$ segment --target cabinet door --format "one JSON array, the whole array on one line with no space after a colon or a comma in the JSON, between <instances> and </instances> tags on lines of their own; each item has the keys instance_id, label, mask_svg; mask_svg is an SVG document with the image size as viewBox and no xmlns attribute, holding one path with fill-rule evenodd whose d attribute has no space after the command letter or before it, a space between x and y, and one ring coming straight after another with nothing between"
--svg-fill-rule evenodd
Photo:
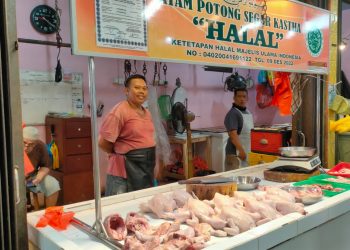
<instances>
[{"instance_id":1,"label":"cabinet door","mask_svg":"<svg viewBox=\"0 0 350 250\"><path fill-rule=\"evenodd\" d=\"M282 145L282 134L280 133L274 133L264 132L252 131L251 136L251 151L253 152L260 153L265 154L263 153L279 154L279 149Z\"/></svg>"},{"instance_id":2,"label":"cabinet door","mask_svg":"<svg viewBox=\"0 0 350 250\"><path fill-rule=\"evenodd\" d=\"M62 182L62 187L63 204L69 204L83 201L90 200L94 198L93 171L85 171L87 172L82 172L70 174L64 174Z\"/></svg>"},{"instance_id":3,"label":"cabinet door","mask_svg":"<svg viewBox=\"0 0 350 250\"><path fill-rule=\"evenodd\" d=\"M92 155L90 154L86 154L82 155L70 155L66 157L66 165L60 170L66 174L69 174L74 173L88 171L92 171Z\"/></svg>"},{"instance_id":4,"label":"cabinet door","mask_svg":"<svg viewBox=\"0 0 350 250\"><path fill-rule=\"evenodd\" d=\"M90 137L88 138L82 138L68 139L64 140L65 150L65 154L68 155L86 154L90 154L92 151L91 139Z\"/></svg>"},{"instance_id":5,"label":"cabinet door","mask_svg":"<svg viewBox=\"0 0 350 250\"><path fill-rule=\"evenodd\" d=\"M91 133L91 124L89 120L81 121L71 121L67 120L65 125L65 129L66 133L65 134L65 138L75 138L86 137L90 137Z\"/></svg>"},{"instance_id":6,"label":"cabinet door","mask_svg":"<svg viewBox=\"0 0 350 250\"><path fill-rule=\"evenodd\" d=\"M344 135L338 135L337 138L338 138L337 143L337 162L341 161L344 162L350 162L350 135L348 134Z\"/></svg>"}]
</instances>

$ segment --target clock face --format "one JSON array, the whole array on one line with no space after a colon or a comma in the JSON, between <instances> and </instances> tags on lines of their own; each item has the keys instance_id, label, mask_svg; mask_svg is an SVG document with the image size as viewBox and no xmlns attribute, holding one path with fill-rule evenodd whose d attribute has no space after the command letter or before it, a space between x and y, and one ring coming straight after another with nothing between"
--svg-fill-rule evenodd
<instances>
[{"instance_id":1,"label":"clock face","mask_svg":"<svg viewBox=\"0 0 350 250\"><path fill-rule=\"evenodd\" d=\"M33 26L38 32L46 34L49 34L57 32L59 28L60 22L59 16L55 10L49 6L45 5L39 5L32 10L30 18L31 18L31 22Z\"/></svg>"}]
</instances>

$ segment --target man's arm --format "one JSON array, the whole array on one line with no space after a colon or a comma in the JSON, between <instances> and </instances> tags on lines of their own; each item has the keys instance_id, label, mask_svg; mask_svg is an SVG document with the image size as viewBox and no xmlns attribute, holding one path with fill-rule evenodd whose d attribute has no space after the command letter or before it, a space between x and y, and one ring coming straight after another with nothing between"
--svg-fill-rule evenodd
<instances>
[{"instance_id":1,"label":"man's arm","mask_svg":"<svg viewBox=\"0 0 350 250\"><path fill-rule=\"evenodd\" d=\"M98 144L101 149L105 152L109 154L115 153L114 152L114 143L110 142L106 140L100 136L99 139L99 140Z\"/></svg>"},{"instance_id":2,"label":"man's arm","mask_svg":"<svg viewBox=\"0 0 350 250\"><path fill-rule=\"evenodd\" d=\"M241 160L245 160L246 158L246 154L241 143L239 139L239 137L237 133L237 130L232 130L228 132L230 139L230 140L235 146L239 153L238 152L238 156Z\"/></svg>"}]
</instances>

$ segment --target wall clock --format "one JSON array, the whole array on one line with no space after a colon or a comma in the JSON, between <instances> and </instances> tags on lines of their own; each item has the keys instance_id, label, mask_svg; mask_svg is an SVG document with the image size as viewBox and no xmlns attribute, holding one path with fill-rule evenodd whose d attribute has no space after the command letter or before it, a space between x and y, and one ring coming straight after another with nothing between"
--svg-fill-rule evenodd
<instances>
[{"instance_id":1,"label":"wall clock","mask_svg":"<svg viewBox=\"0 0 350 250\"><path fill-rule=\"evenodd\" d=\"M57 32L59 29L60 23L60 19L58 14L56 10L49 6L45 5L39 5L34 8L31 13L30 18L32 26L39 32L42 33L47 34L51 34Z\"/></svg>"}]
</instances>

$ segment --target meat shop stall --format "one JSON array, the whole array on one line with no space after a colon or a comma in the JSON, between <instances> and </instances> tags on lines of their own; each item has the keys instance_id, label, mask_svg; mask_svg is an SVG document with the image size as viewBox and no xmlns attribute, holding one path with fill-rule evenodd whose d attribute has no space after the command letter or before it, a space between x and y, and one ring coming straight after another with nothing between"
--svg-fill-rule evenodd
<instances>
[{"instance_id":1,"label":"meat shop stall","mask_svg":"<svg viewBox=\"0 0 350 250\"><path fill-rule=\"evenodd\" d=\"M231 237L221 237L211 236L210 240L205 244L206 249L240 249L244 250L279 249L316 249L323 250L332 249L348 249L350 242L349 237L350 229L348 225L350 221L350 192L344 192L331 198L323 197L321 201L304 207L305 214L295 212L277 218L264 224ZM74 221L65 231L57 231L51 227L39 228L34 227L44 212L40 211L29 214L28 219L29 239L42 249L114 249L111 245L76 227ZM125 219L129 212L139 211L139 205L148 201L157 195L167 195L179 190L184 190L184 185L175 183L154 188L102 199L102 212L105 216L117 213ZM95 221L94 214L94 200L65 206L65 210L76 212L75 216L80 222L92 227ZM259 165L253 167L226 172L221 176L253 175L263 179L263 172L269 165ZM145 218L153 225L159 225L167 220L159 219L153 213L144 213ZM260 185L269 186L278 186L282 184L263 180ZM186 229L186 225L181 225L180 229Z\"/></svg>"},{"instance_id":2,"label":"meat shop stall","mask_svg":"<svg viewBox=\"0 0 350 250\"><path fill-rule=\"evenodd\" d=\"M30 242L42 249L240 249L335 249L348 249L350 228L346 225L350 222L350 186L347 179L327 174L319 175L322 163L320 138L321 132L320 100L316 100L316 125L315 133L316 143L311 155L304 155L293 158L280 157L272 164L262 164L216 174L209 177L189 179L180 182L105 198L101 198L99 161L97 143L95 76L95 67L94 57L104 57L206 65L210 67L232 67L248 69L265 69L274 71L313 74L317 81L317 96L321 96L321 78L329 71L329 34L330 12L293 0L271 1L213 1L115 1L71 0L72 47L74 55L89 56L89 82L95 200L63 206L64 212L58 211L58 216L75 215L66 229L57 230L52 227L52 217L44 215L43 210L28 214L28 229ZM187 132L187 142L191 141L190 120L181 120L181 124ZM188 170L192 168L191 143L188 149ZM266 143L260 138L257 152L262 149L266 152ZM185 171L186 179L192 177L193 171ZM186 113L186 119L190 119L186 107L182 105L181 109ZM38 220L41 224L50 223L48 227L38 227ZM63 224L65 216L53 223ZM225 170L222 161L217 169ZM283 132L277 132L277 136L284 136ZM201 135L206 138L210 135Z\"/></svg>"}]
</instances>

